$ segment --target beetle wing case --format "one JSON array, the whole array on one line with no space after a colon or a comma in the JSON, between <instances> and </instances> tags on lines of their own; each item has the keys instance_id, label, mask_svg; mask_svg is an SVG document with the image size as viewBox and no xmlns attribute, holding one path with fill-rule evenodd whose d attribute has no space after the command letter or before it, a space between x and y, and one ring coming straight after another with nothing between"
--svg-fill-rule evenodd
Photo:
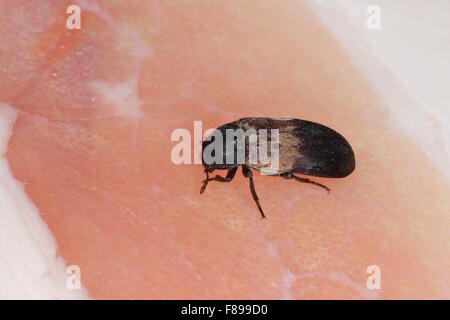
<instances>
[{"instance_id":1,"label":"beetle wing case","mask_svg":"<svg viewBox=\"0 0 450 320\"><path fill-rule=\"evenodd\" d=\"M301 142L297 147L298 152L303 156L297 158L294 163L294 172L300 173L313 176L333 178L339 178L347 176L355 170L355 158L353 150L347 140L337 132L327 127L317 123L301 120L294 120L299 123L293 134L297 136Z\"/></svg>"},{"instance_id":2,"label":"beetle wing case","mask_svg":"<svg viewBox=\"0 0 450 320\"><path fill-rule=\"evenodd\" d=\"M279 129L279 174L286 172L298 173L313 176L333 178L338 178L347 176L355 169L355 162L354 153L350 145L344 137L332 129L320 124L313 122L304 120L284 118L271 118L253 117L251 118L243 118L232 123L230 123L244 130L251 129L257 130L262 129ZM259 170L262 169L256 165L251 165L252 168Z\"/></svg>"}]
</instances>

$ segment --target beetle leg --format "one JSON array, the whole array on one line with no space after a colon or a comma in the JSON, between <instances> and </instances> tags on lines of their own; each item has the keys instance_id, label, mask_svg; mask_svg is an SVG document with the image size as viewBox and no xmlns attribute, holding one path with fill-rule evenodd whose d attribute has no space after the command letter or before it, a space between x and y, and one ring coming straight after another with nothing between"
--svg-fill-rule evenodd
<instances>
[{"instance_id":1,"label":"beetle leg","mask_svg":"<svg viewBox=\"0 0 450 320\"><path fill-rule=\"evenodd\" d=\"M304 178L298 177L293 174L289 172L288 172L286 173L281 174L282 177L286 179L293 179L300 182L313 184L314 185L321 187L327 191L328 194L331 190L331 189L321 184L311 180Z\"/></svg>"},{"instance_id":2,"label":"beetle leg","mask_svg":"<svg viewBox=\"0 0 450 320\"><path fill-rule=\"evenodd\" d=\"M266 217L263 211L259 202L259 200L255 190L253 178L252 173L250 169L244 165L242 167L242 170L244 177L248 177L250 182L250 187L251 193L255 202L256 202L258 208L261 214L261 219L267 218Z\"/></svg>"},{"instance_id":3,"label":"beetle leg","mask_svg":"<svg viewBox=\"0 0 450 320\"><path fill-rule=\"evenodd\" d=\"M204 171L206 175L206 179L202 181L203 184L200 190L200 194L202 194L205 190L210 178L209 177L209 173L207 169L204 170Z\"/></svg>"},{"instance_id":4,"label":"beetle leg","mask_svg":"<svg viewBox=\"0 0 450 320\"><path fill-rule=\"evenodd\" d=\"M206 178L206 179L202 181L203 184L201 188L200 193L201 194L204 192L209 181L228 182L232 181L232 180L234 177L238 167L234 167L234 168L229 169L225 178L222 177L218 175L212 178L209 178L208 172L205 168Z\"/></svg>"}]
</instances>

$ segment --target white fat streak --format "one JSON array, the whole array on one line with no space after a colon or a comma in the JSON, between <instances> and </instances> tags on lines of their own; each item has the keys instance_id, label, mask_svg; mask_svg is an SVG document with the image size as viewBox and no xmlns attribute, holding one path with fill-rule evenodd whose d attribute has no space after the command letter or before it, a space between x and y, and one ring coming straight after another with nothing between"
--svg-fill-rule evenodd
<instances>
[{"instance_id":1,"label":"white fat streak","mask_svg":"<svg viewBox=\"0 0 450 320\"><path fill-rule=\"evenodd\" d=\"M93 13L105 21L109 23L114 23L114 21L109 13L101 8L100 7L97 1L93 0L78 0L77 2L82 10L83 11L88 11Z\"/></svg>"},{"instance_id":2,"label":"white fat streak","mask_svg":"<svg viewBox=\"0 0 450 320\"><path fill-rule=\"evenodd\" d=\"M141 61L153 57L153 49L151 45L147 43L141 36L141 32L139 29L130 27L117 25L106 9L101 6L95 0L78 0L79 5L85 10L90 11L94 13L107 22L117 27L116 30L116 36L114 46L117 51L124 51L136 59L136 69L130 71L130 75L126 80L113 82L109 81L95 81L91 84L93 89L112 107L112 115L119 116L128 116L137 120L144 115L141 109L142 102L139 98L138 89L139 76Z\"/></svg>"},{"instance_id":3,"label":"white fat streak","mask_svg":"<svg viewBox=\"0 0 450 320\"><path fill-rule=\"evenodd\" d=\"M280 258L278 252L277 245L273 242L268 242L267 247L267 252L270 258L274 260L279 265L281 273L282 281L280 285L281 289L282 299L287 300L293 300L294 298L291 288L292 288L292 284L296 281L296 276L292 273L290 269L286 267Z\"/></svg>"},{"instance_id":4,"label":"white fat streak","mask_svg":"<svg viewBox=\"0 0 450 320\"><path fill-rule=\"evenodd\" d=\"M438 168L450 179L450 129L448 101L450 84L446 80L450 73L450 65L448 61L449 49L444 45L450 23L444 14L447 4L445 0L439 0L432 6L427 6L425 2L416 1L358 0L341 0L337 1L309 0L307 2L323 23L335 36L357 67L370 82L373 88L390 110L393 128L399 128L412 137ZM381 8L381 30L369 30L366 26L366 21L369 16L366 12L367 6L375 4Z\"/></svg>"},{"instance_id":5,"label":"white fat streak","mask_svg":"<svg viewBox=\"0 0 450 320\"><path fill-rule=\"evenodd\" d=\"M101 95L105 102L106 102L114 108L113 114L119 116L129 116L135 118L139 118L143 116L141 108L142 102L138 96L138 78L137 74L121 82L115 82L97 81L92 83L93 88Z\"/></svg>"},{"instance_id":6,"label":"white fat streak","mask_svg":"<svg viewBox=\"0 0 450 320\"><path fill-rule=\"evenodd\" d=\"M0 102L0 299L84 299L88 298L86 290L71 290L67 288L66 283L69 276L66 272L65 261L56 254L57 247L56 242L48 227L40 217L38 210L27 196L23 186L20 182L14 179L5 155L8 147L8 142L12 134L13 125L19 113L7 104ZM81 282L83 274L81 269Z\"/></svg>"}]
</instances>

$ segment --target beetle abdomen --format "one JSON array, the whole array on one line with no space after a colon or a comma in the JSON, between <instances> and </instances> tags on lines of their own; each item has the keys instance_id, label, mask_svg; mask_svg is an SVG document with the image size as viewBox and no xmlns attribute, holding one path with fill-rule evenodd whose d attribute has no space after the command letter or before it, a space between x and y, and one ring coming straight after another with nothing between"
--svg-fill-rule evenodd
<instances>
[{"instance_id":1,"label":"beetle abdomen","mask_svg":"<svg viewBox=\"0 0 450 320\"><path fill-rule=\"evenodd\" d=\"M278 174L289 172L321 177L338 178L347 176L355 169L355 160L353 151L350 145L344 137L335 131L323 125L308 121L296 119L253 117L255 118L244 118L234 122L244 130L249 129L279 129L279 165ZM257 165L249 165L258 171L262 168Z\"/></svg>"},{"instance_id":2,"label":"beetle abdomen","mask_svg":"<svg viewBox=\"0 0 450 320\"><path fill-rule=\"evenodd\" d=\"M301 120L297 120L299 125L293 130L293 134L299 138L300 142L297 148L299 155L295 160L293 164L293 172L314 176L322 177L337 178L344 177L350 174L355 169L355 160L354 153L350 145L344 137L335 131L327 127L317 123Z\"/></svg>"}]
</instances>

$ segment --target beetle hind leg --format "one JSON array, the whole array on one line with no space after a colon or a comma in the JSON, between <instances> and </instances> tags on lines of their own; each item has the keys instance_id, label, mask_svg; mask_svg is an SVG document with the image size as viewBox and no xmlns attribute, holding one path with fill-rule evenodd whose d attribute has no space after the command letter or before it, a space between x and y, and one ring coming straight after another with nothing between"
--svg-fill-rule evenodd
<instances>
[{"instance_id":1,"label":"beetle hind leg","mask_svg":"<svg viewBox=\"0 0 450 320\"><path fill-rule=\"evenodd\" d=\"M282 177L286 179L293 179L300 182L305 183L309 183L320 187L326 190L328 194L331 190L331 189L326 186L311 180L304 178L298 177L293 174L289 172L279 175Z\"/></svg>"},{"instance_id":2,"label":"beetle hind leg","mask_svg":"<svg viewBox=\"0 0 450 320\"><path fill-rule=\"evenodd\" d=\"M206 179L202 181L203 184L200 190L200 194L201 194L205 191L207 184L208 186L209 181L228 182L232 181L232 180L234 177L238 167L234 167L234 168L229 169L225 178L221 176L217 175L214 177L210 178L207 170L205 168Z\"/></svg>"},{"instance_id":3,"label":"beetle hind leg","mask_svg":"<svg viewBox=\"0 0 450 320\"><path fill-rule=\"evenodd\" d=\"M248 177L250 182L250 188L252 196L257 205L258 208L261 214L261 219L265 219L266 217L259 202L259 199L256 193L256 191L254 185L253 177L252 173L250 169L244 165L243 167L242 165L242 172L244 176L244 177Z\"/></svg>"}]
</instances>

